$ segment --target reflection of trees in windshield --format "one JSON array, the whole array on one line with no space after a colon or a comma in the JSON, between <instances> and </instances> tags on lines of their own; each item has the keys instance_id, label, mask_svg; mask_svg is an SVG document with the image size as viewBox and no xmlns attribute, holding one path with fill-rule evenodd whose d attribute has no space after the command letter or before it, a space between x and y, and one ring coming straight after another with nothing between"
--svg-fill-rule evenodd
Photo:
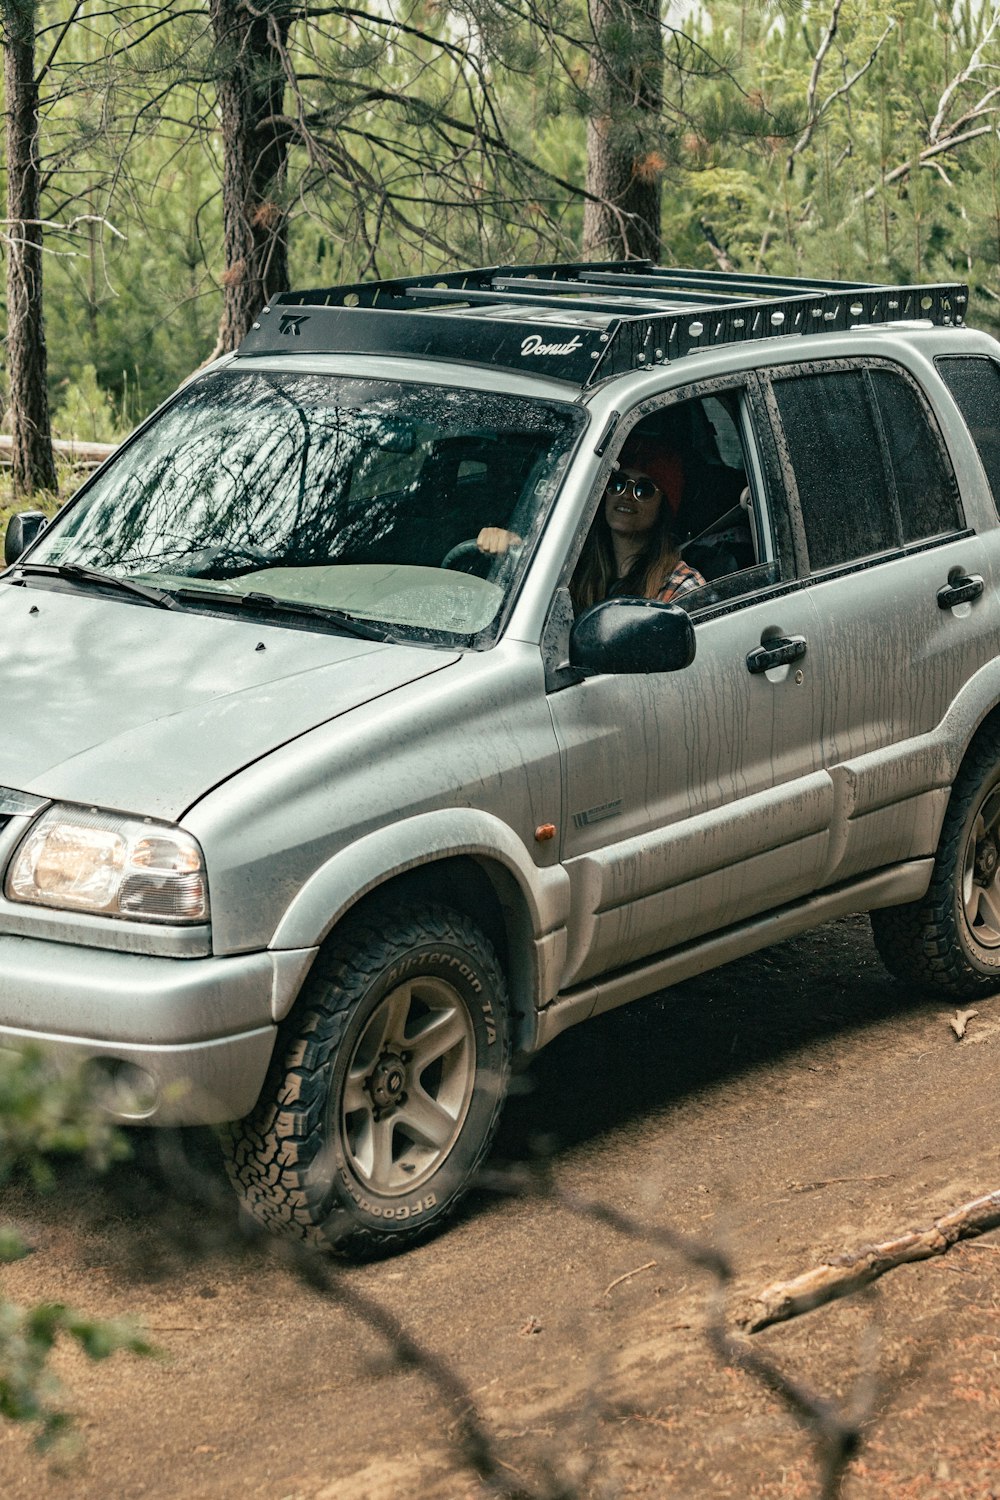
<instances>
[{"instance_id":1,"label":"reflection of trees in windshield","mask_svg":"<svg viewBox=\"0 0 1000 1500\"><path fill-rule=\"evenodd\" d=\"M548 499L555 468L582 418L576 409L495 394L311 375L252 374L227 369L191 385L109 468L50 533L37 560L84 563L119 572L221 576L256 566L378 562L437 565L448 550L486 525L501 525L529 536L543 497Z\"/></svg>"}]
</instances>

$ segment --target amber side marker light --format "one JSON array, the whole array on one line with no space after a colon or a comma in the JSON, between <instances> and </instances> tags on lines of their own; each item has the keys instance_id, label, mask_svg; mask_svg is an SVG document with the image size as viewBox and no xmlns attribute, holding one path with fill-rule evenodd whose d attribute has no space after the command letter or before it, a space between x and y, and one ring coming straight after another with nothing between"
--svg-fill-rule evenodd
<instances>
[{"instance_id":1,"label":"amber side marker light","mask_svg":"<svg viewBox=\"0 0 1000 1500\"><path fill-rule=\"evenodd\" d=\"M545 823L540 825L536 828L534 837L537 842L544 842L552 839L556 833L556 825L552 823Z\"/></svg>"}]
</instances>

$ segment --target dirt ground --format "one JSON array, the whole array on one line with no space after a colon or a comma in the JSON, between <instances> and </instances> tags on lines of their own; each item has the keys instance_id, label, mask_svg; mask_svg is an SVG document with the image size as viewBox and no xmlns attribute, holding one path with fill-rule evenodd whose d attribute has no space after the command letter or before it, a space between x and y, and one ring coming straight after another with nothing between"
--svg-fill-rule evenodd
<instances>
[{"instance_id":1,"label":"dirt ground","mask_svg":"<svg viewBox=\"0 0 1000 1500\"><path fill-rule=\"evenodd\" d=\"M929 1224L938 1214L1000 1186L996 1131L1000 1036L1000 1000L981 1003L962 1042L948 1025L955 1007L909 993L880 969L865 920L848 918L563 1035L517 1081L495 1156L511 1163L544 1149L559 1189L724 1245L739 1271L734 1299L865 1243ZM54 1500L218 1500L251 1494L264 1500L469 1500L485 1492L457 1455L455 1415L419 1370L398 1368L381 1336L352 1312L309 1289L262 1244L217 1245L195 1200L172 1210L173 1224L157 1223L157 1167L147 1146L107 1184L68 1179L48 1198L22 1187L6 1194L0 1217L17 1224L36 1252L3 1273L6 1295L20 1302L58 1298L94 1315L136 1314L161 1352L155 1360L119 1355L97 1366L66 1349L57 1358L84 1442L63 1470L34 1454L28 1432L0 1426L0 1494ZM676 1496L787 1500L818 1494L812 1447L781 1406L745 1373L714 1360L703 1337L710 1281L672 1254L553 1203L478 1194L448 1234L400 1258L340 1272L345 1289L378 1301L465 1382L513 1487L542 1485L547 1467L563 1477L566 1497ZM877 1296L838 1303L756 1336L755 1347L834 1400L849 1398L875 1332L878 1388L864 1443L843 1489L848 1500L1000 1496L1000 1241L990 1235L882 1279ZM203 1136L187 1145L215 1185L222 1175Z\"/></svg>"}]
</instances>

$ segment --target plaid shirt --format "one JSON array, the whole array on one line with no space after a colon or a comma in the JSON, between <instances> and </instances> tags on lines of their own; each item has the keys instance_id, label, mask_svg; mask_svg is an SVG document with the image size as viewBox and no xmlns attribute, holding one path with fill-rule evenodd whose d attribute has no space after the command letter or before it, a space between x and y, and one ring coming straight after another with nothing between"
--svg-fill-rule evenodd
<instances>
[{"instance_id":1,"label":"plaid shirt","mask_svg":"<svg viewBox=\"0 0 1000 1500\"><path fill-rule=\"evenodd\" d=\"M678 560L655 597L659 602L672 602L680 596L705 585L705 580L699 572L682 560Z\"/></svg>"}]
</instances>

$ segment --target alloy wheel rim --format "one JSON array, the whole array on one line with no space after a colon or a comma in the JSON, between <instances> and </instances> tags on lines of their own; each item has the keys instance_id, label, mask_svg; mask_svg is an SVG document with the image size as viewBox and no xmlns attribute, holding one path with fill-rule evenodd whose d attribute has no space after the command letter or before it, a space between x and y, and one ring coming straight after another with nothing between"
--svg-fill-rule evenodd
<instances>
[{"instance_id":1,"label":"alloy wheel rim","mask_svg":"<svg viewBox=\"0 0 1000 1500\"><path fill-rule=\"evenodd\" d=\"M475 1080L476 1047L471 1015L457 991L443 979L422 976L397 986L380 1001L366 1021L348 1062L340 1114L340 1137L349 1170L365 1188L384 1198L411 1194L438 1170L457 1142L467 1115Z\"/></svg>"}]
</instances>

